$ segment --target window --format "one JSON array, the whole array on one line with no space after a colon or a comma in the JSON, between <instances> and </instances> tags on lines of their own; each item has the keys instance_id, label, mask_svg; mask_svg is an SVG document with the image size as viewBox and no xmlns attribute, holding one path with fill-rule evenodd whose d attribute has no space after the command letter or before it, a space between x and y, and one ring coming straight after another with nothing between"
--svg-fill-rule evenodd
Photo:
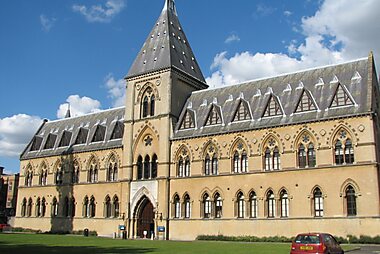
<instances>
[{"instance_id":1,"label":"window","mask_svg":"<svg viewBox=\"0 0 380 254\"><path fill-rule=\"evenodd\" d=\"M239 104L236 110L233 120L233 122L246 120L250 120L251 118L248 107L248 103L246 101L240 100Z\"/></svg>"},{"instance_id":2,"label":"window","mask_svg":"<svg viewBox=\"0 0 380 254\"><path fill-rule=\"evenodd\" d=\"M223 207L223 202L221 197L219 193L216 193L214 197L215 209L215 218L220 218L222 217Z\"/></svg>"},{"instance_id":3,"label":"window","mask_svg":"<svg viewBox=\"0 0 380 254\"><path fill-rule=\"evenodd\" d=\"M270 117L275 116L282 115L282 111L278 101L277 100L274 95L271 95L268 101L266 108L264 112L263 117Z\"/></svg>"},{"instance_id":4,"label":"window","mask_svg":"<svg viewBox=\"0 0 380 254\"><path fill-rule=\"evenodd\" d=\"M270 190L267 194L267 201L266 199L267 205L267 217L270 218L274 218L275 216L275 200L274 193L271 191Z\"/></svg>"},{"instance_id":5,"label":"window","mask_svg":"<svg viewBox=\"0 0 380 254\"><path fill-rule=\"evenodd\" d=\"M284 189L280 194L281 210L281 217L288 217L289 215L289 200L287 192Z\"/></svg>"},{"instance_id":6,"label":"window","mask_svg":"<svg viewBox=\"0 0 380 254\"><path fill-rule=\"evenodd\" d=\"M233 172L236 173L243 173L248 171L248 158L246 150L244 150L244 146L242 142L238 142L235 149L236 149L234 153L233 160L232 165L233 163Z\"/></svg>"},{"instance_id":7,"label":"window","mask_svg":"<svg viewBox=\"0 0 380 254\"><path fill-rule=\"evenodd\" d=\"M346 188L345 192L346 196L347 214L349 216L356 216L357 214L356 198L356 194L354 188L350 185Z\"/></svg>"},{"instance_id":8,"label":"window","mask_svg":"<svg viewBox=\"0 0 380 254\"><path fill-rule=\"evenodd\" d=\"M43 196L41 203L41 217L45 217L46 213L46 200Z\"/></svg>"},{"instance_id":9,"label":"window","mask_svg":"<svg viewBox=\"0 0 380 254\"><path fill-rule=\"evenodd\" d=\"M314 216L317 217L323 217L324 213L323 198L323 196L321 190L318 188L316 188L313 193L314 207Z\"/></svg>"},{"instance_id":10,"label":"window","mask_svg":"<svg viewBox=\"0 0 380 254\"><path fill-rule=\"evenodd\" d=\"M88 129L82 128L80 128L75 142L74 144L77 145L81 144L85 144L87 141L88 131L89 133Z\"/></svg>"},{"instance_id":11,"label":"window","mask_svg":"<svg viewBox=\"0 0 380 254\"><path fill-rule=\"evenodd\" d=\"M348 164L352 164L355 162L354 155L354 150L352 142L350 138L349 138L346 130L340 130L337 135L337 139L335 142L335 164L337 165Z\"/></svg>"},{"instance_id":12,"label":"window","mask_svg":"<svg viewBox=\"0 0 380 254\"><path fill-rule=\"evenodd\" d=\"M51 209L51 213L52 217L57 217L58 215L58 202L56 198L57 197L54 197L52 203Z\"/></svg>"},{"instance_id":13,"label":"window","mask_svg":"<svg viewBox=\"0 0 380 254\"><path fill-rule=\"evenodd\" d=\"M245 216L245 203L244 196L240 191L237 196L237 217L240 218L244 218Z\"/></svg>"},{"instance_id":14,"label":"window","mask_svg":"<svg viewBox=\"0 0 380 254\"><path fill-rule=\"evenodd\" d=\"M211 201L209 196L207 193L203 195L203 214L204 218L210 218L211 216Z\"/></svg>"},{"instance_id":15,"label":"window","mask_svg":"<svg viewBox=\"0 0 380 254\"><path fill-rule=\"evenodd\" d=\"M39 184L42 186L46 186L47 184L47 180L48 172L46 168L46 165L44 165L40 175Z\"/></svg>"},{"instance_id":16,"label":"window","mask_svg":"<svg viewBox=\"0 0 380 254\"><path fill-rule=\"evenodd\" d=\"M140 156L138 157L137 166L137 179L139 180L143 179L143 166L142 157Z\"/></svg>"},{"instance_id":17,"label":"window","mask_svg":"<svg viewBox=\"0 0 380 254\"><path fill-rule=\"evenodd\" d=\"M41 215L41 202L40 198L37 198L35 210L36 217L40 217Z\"/></svg>"},{"instance_id":18,"label":"window","mask_svg":"<svg viewBox=\"0 0 380 254\"><path fill-rule=\"evenodd\" d=\"M96 130L93 137L92 142L101 142L105 140L106 128L105 126L99 125L96 128Z\"/></svg>"},{"instance_id":19,"label":"window","mask_svg":"<svg viewBox=\"0 0 380 254\"><path fill-rule=\"evenodd\" d=\"M311 142L308 147L307 158L307 163L309 167L315 167L316 165L316 156L314 146Z\"/></svg>"},{"instance_id":20,"label":"window","mask_svg":"<svg viewBox=\"0 0 380 254\"><path fill-rule=\"evenodd\" d=\"M205 175L217 175L218 173L218 160L217 156L216 149L213 145L209 145L209 147L205 150L207 151L205 156L204 165L204 171Z\"/></svg>"},{"instance_id":21,"label":"window","mask_svg":"<svg viewBox=\"0 0 380 254\"><path fill-rule=\"evenodd\" d=\"M181 216L181 208L180 199L178 195L177 194L174 198L174 218L180 218Z\"/></svg>"},{"instance_id":22,"label":"window","mask_svg":"<svg viewBox=\"0 0 380 254\"><path fill-rule=\"evenodd\" d=\"M32 186L33 174L33 172L31 171L27 171L25 175L25 186L30 187Z\"/></svg>"},{"instance_id":23,"label":"window","mask_svg":"<svg viewBox=\"0 0 380 254\"><path fill-rule=\"evenodd\" d=\"M112 210L113 216L114 218L118 218L120 215L120 209L119 200L117 196L114 196L113 199L113 203Z\"/></svg>"},{"instance_id":24,"label":"window","mask_svg":"<svg viewBox=\"0 0 380 254\"><path fill-rule=\"evenodd\" d=\"M280 153L277 142L274 138L270 138L267 142L267 145L264 151L263 159L264 163L264 169L267 171L279 170L281 167Z\"/></svg>"},{"instance_id":25,"label":"window","mask_svg":"<svg viewBox=\"0 0 380 254\"><path fill-rule=\"evenodd\" d=\"M94 216L95 218L96 211L96 207L95 198L92 196L90 200L89 207L89 217L93 218Z\"/></svg>"},{"instance_id":26,"label":"window","mask_svg":"<svg viewBox=\"0 0 380 254\"><path fill-rule=\"evenodd\" d=\"M67 131L63 131L63 132L59 145L59 147L66 147L70 145L71 138L72 136L72 132Z\"/></svg>"},{"instance_id":27,"label":"window","mask_svg":"<svg viewBox=\"0 0 380 254\"><path fill-rule=\"evenodd\" d=\"M90 217L89 204L89 200L87 196L85 196L83 203L83 217Z\"/></svg>"},{"instance_id":28,"label":"window","mask_svg":"<svg viewBox=\"0 0 380 254\"><path fill-rule=\"evenodd\" d=\"M73 196L70 200L70 215L73 219L75 217L76 213L76 204L75 199Z\"/></svg>"},{"instance_id":29,"label":"window","mask_svg":"<svg viewBox=\"0 0 380 254\"><path fill-rule=\"evenodd\" d=\"M258 204L257 197L255 192L251 192L249 201L250 203L250 217L253 218L257 218L258 210Z\"/></svg>"},{"instance_id":30,"label":"window","mask_svg":"<svg viewBox=\"0 0 380 254\"><path fill-rule=\"evenodd\" d=\"M217 109L217 106L213 104L207 117L206 126L221 124L222 122L221 116Z\"/></svg>"},{"instance_id":31,"label":"window","mask_svg":"<svg viewBox=\"0 0 380 254\"><path fill-rule=\"evenodd\" d=\"M105 211L104 215L105 213L105 218L109 218L112 217L112 211L111 200L109 196L107 196L105 200Z\"/></svg>"},{"instance_id":32,"label":"window","mask_svg":"<svg viewBox=\"0 0 380 254\"><path fill-rule=\"evenodd\" d=\"M180 177L189 177L190 175L190 159L188 154L189 154L188 150L185 148L183 148L179 156L178 155L177 172L177 176Z\"/></svg>"},{"instance_id":33,"label":"window","mask_svg":"<svg viewBox=\"0 0 380 254\"><path fill-rule=\"evenodd\" d=\"M96 183L98 180L98 167L95 161L94 160L90 163L90 167L88 173L88 182L91 183Z\"/></svg>"},{"instance_id":34,"label":"window","mask_svg":"<svg viewBox=\"0 0 380 254\"><path fill-rule=\"evenodd\" d=\"M189 195L186 194L184 198L184 217L188 219L189 218L191 217L191 203Z\"/></svg>"},{"instance_id":35,"label":"window","mask_svg":"<svg viewBox=\"0 0 380 254\"><path fill-rule=\"evenodd\" d=\"M299 167L301 168L305 168L306 166L307 161L306 157L307 159L305 148L303 144L300 144L299 148L298 149L298 159Z\"/></svg>"},{"instance_id":36,"label":"window","mask_svg":"<svg viewBox=\"0 0 380 254\"><path fill-rule=\"evenodd\" d=\"M187 110L185 116L182 121L180 128L181 130L195 128L195 125L193 117L189 110Z\"/></svg>"},{"instance_id":37,"label":"window","mask_svg":"<svg viewBox=\"0 0 380 254\"><path fill-rule=\"evenodd\" d=\"M117 181L118 179L118 169L116 159L114 156L112 156L109 163L107 173L107 181L112 182Z\"/></svg>"},{"instance_id":38,"label":"window","mask_svg":"<svg viewBox=\"0 0 380 254\"><path fill-rule=\"evenodd\" d=\"M30 149L30 151L38 151L40 149L43 139L42 137L37 136L36 135L33 139L32 145Z\"/></svg>"},{"instance_id":39,"label":"window","mask_svg":"<svg viewBox=\"0 0 380 254\"><path fill-rule=\"evenodd\" d=\"M316 163L316 156L315 152L314 145L311 141L311 137L307 134L306 133L301 136L301 143L299 144L297 153L298 155L298 167L301 168L311 167L315 167Z\"/></svg>"},{"instance_id":40,"label":"window","mask_svg":"<svg viewBox=\"0 0 380 254\"><path fill-rule=\"evenodd\" d=\"M31 198L30 197L28 201L27 212L27 217L31 217L32 215L32 210L33 202Z\"/></svg>"},{"instance_id":41,"label":"window","mask_svg":"<svg viewBox=\"0 0 380 254\"><path fill-rule=\"evenodd\" d=\"M124 130L124 124L121 122L117 121L113 130L110 140L121 139L122 139Z\"/></svg>"},{"instance_id":42,"label":"window","mask_svg":"<svg viewBox=\"0 0 380 254\"><path fill-rule=\"evenodd\" d=\"M152 179L158 178L157 177L157 159L158 159L156 154L154 154L152 160L152 164L151 168L152 170L151 175L150 173Z\"/></svg>"},{"instance_id":43,"label":"window","mask_svg":"<svg viewBox=\"0 0 380 254\"><path fill-rule=\"evenodd\" d=\"M154 94L153 93L153 89L150 87L148 87L145 91L144 95L142 97L143 99L141 103L141 117L144 118L150 116L154 116L155 114L155 105L156 99Z\"/></svg>"},{"instance_id":44,"label":"window","mask_svg":"<svg viewBox=\"0 0 380 254\"><path fill-rule=\"evenodd\" d=\"M73 164L72 179L72 183L75 184L79 183L80 171L79 164L77 160L75 160Z\"/></svg>"},{"instance_id":45,"label":"window","mask_svg":"<svg viewBox=\"0 0 380 254\"><path fill-rule=\"evenodd\" d=\"M311 94L305 90L303 90L303 91L297 105L296 110L295 112L297 113L302 112L313 111L317 109L312 99Z\"/></svg>"},{"instance_id":46,"label":"window","mask_svg":"<svg viewBox=\"0 0 380 254\"><path fill-rule=\"evenodd\" d=\"M338 84L335 94L331 103L331 108L337 107L350 105L354 105L354 104L347 91L345 91L345 90L341 84Z\"/></svg>"},{"instance_id":47,"label":"window","mask_svg":"<svg viewBox=\"0 0 380 254\"><path fill-rule=\"evenodd\" d=\"M64 173L61 165L59 165L56 170L55 175L55 184L58 185L62 185L63 183L63 175Z\"/></svg>"},{"instance_id":48,"label":"window","mask_svg":"<svg viewBox=\"0 0 380 254\"><path fill-rule=\"evenodd\" d=\"M24 198L22 202L21 209L21 217L25 217L26 216L27 202L26 198Z\"/></svg>"},{"instance_id":49,"label":"window","mask_svg":"<svg viewBox=\"0 0 380 254\"><path fill-rule=\"evenodd\" d=\"M44 149L53 149L57 138L57 135L53 134L49 134L47 138L47 140L45 144Z\"/></svg>"},{"instance_id":50,"label":"window","mask_svg":"<svg viewBox=\"0 0 380 254\"><path fill-rule=\"evenodd\" d=\"M150 161L150 157L148 154L145 158L144 163L144 179L149 179L150 177L150 171L151 167L149 166L151 166Z\"/></svg>"}]
</instances>

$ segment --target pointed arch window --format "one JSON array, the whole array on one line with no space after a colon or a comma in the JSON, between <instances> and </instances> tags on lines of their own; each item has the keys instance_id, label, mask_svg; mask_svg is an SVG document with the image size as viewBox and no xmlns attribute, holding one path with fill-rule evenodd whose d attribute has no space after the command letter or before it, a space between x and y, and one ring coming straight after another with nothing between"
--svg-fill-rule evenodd
<instances>
[{"instance_id":1,"label":"pointed arch window","mask_svg":"<svg viewBox=\"0 0 380 254\"><path fill-rule=\"evenodd\" d=\"M258 212L258 203L257 196L255 192L251 192L249 199L250 207L250 217L253 218L257 218Z\"/></svg>"},{"instance_id":2,"label":"pointed arch window","mask_svg":"<svg viewBox=\"0 0 380 254\"><path fill-rule=\"evenodd\" d=\"M63 183L63 176L64 172L62 168L62 166L60 163L57 167L55 174L55 184L58 185L62 185Z\"/></svg>"},{"instance_id":3,"label":"pointed arch window","mask_svg":"<svg viewBox=\"0 0 380 254\"><path fill-rule=\"evenodd\" d=\"M95 161L92 161L91 165L90 163L90 167L88 173L88 182L91 183L96 183L98 180L98 166Z\"/></svg>"},{"instance_id":4,"label":"pointed arch window","mask_svg":"<svg viewBox=\"0 0 380 254\"><path fill-rule=\"evenodd\" d=\"M223 212L223 202L222 198L219 193L216 193L214 197L215 211L215 218L222 218Z\"/></svg>"},{"instance_id":5,"label":"pointed arch window","mask_svg":"<svg viewBox=\"0 0 380 254\"><path fill-rule=\"evenodd\" d=\"M295 113L305 112L317 110L316 106L313 101L310 93L305 90L303 90L303 91L297 105Z\"/></svg>"},{"instance_id":6,"label":"pointed arch window","mask_svg":"<svg viewBox=\"0 0 380 254\"><path fill-rule=\"evenodd\" d=\"M93 142L103 142L105 140L106 130L106 126L101 125L97 125L92 141Z\"/></svg>"},{"instance_id":7,"label":"pointed arch window","mask_svg":"<svg viewBox=\"0 0 380 254\"><path fill-rule=\"evenodd\" d=\"M177 219L181 217L181 206L180 199L178 195L177 194L174 198L173 205L174 203L174 218L178 218Z\"/></svg>"},{"instance_id":8,"label":"pointed arch window","mask_svg":"<svg viewBox=\"0 0 380 254\"><path fill-rule=\"evenodd\" d=\"M315 167L316 163L316 155L314 145L311 141L311 137L307 134L303 134L299 144L297 153L298 157L298 167L301 168L311 167Z\"/></svg>"},{"instance_id":9,"label":"pointed arch window","mask_svg":"<svg viewBox=\"0 0 380 254\"><path fill-rule=\"evenodd\" d=\"M347 139L345 143L345 161L347 164L351 164L354 163L354 151L352 143L350 139Z\"/></svg>"},{"instance_id":10,"label":"pointed arch window","mask_svg":"<svg viewBox=\"0 0 380 254\"><path fill-rule=\"evenodd\" d=\"M142 110L143 114L142 114L144 118L148 116L148 114L149 100L148 96L145 96L143 100Z\"/></svg>"},{"instance_id":11,"label":"pointed arch window","mask_svg":"<svg viewBox=\"0 0 380 254\"><path fill-rule=\"evenodd\" d=\"M248 103L242 100L240 100L239 104L235 112L234 119L233 117L233 122L239 121L250 120L251 118L248 106Z\"/></svg>"},{"instance_id":12,"label":"pointed arch window","mask_svg":"<svg viewBox=\"0 0 380 254\"><path fill-rule=\"evenodd\" d=\"M45 217L46 213L46 200L43 196L41 203L41 217Z\"/></svg>"},{"instance_id":13,"label":"pointed arch window","mask_svg":"<svg viewBox=\"0 0 380 254\"><path fill-rule=\"evenodd\" d=\"M123 122L117 121L113 130L110 140L121 139L122 139L124 130L124 124L122 123Z\"/></svg>"},{"instance_id":14,"label":"pointed arch window","mask_svg":"<svg viewBox=\"0 0 380 254\"><path fill-rule=\"evenodd\" d=\"M237 217L240 218L244 218L245 216L245 199L243 193L239 192L237 196Z\"/></svg>"},{"instance_id":15,"label":"pointed arch window","mask_svg":"<svg viewBox=\"0 0 380 254\"><path fill-rule=\"evenodd\" d=\"M41 215L41 202L40 198L37 198L35 210L35 213L36 217L40 217Z\"/></svg>"},{"instance_id":16,"label":"pointed arch window","mask_svg":"<svg viewBox=\"0 0 380 254\"><path fill-rule=\"evenodd\" d=\"M76 205L75 198L73 197L71 197L70 202L70 215L73 219L75 217L76 213Z\"/></svg>"},{"instance_id":17,"label":"pointed arch window","mask_svg":"<svg viewBox=\"0 0 380 254\"><path fill-rule=\"evenodd\" d=\"M73 164L72 179L72 183L75 184L79 183L80 171L79 165L78 161L75 160Z\"/></svg>"},{"instance_id":18,"label":"pointed arch window","mask_svg":"<svg viewBox=\"0 0 380 254\"><path fill-rule=\"evenodd\" d=\"M28 170L27 172L26 170L25 179L25 186L30 187L32 186L33 178L33 171Z\"/></svg>"},{"instance_id":19,"label":"pointed arch window","mask_svg":"<svg viewBox=\"0 0 380 254\"><path fill-rule=\"evenodd\" d=\"M267 217L270 218L274 218L275 216L275 200L274 193L271 191L270 190L267 194L266 198L267 208Z\"/></svg>"},{"instance_id":20,"label":"pointed arch window","mask_svg":"<svg viewBox=\"0 0 380 254\"><path fill-rule=\"evenodd\" d=\"M113 182L118 180L118 168L116 160L114 157L112 157L109 163L107 171L107 181L109 182Z\"/></svg>"},{"instance_id":21,"label":"pointed arch window","mask_svg":"<svg viewBox=\"0 0 380 254\"><path fill-rule=\"evenodd\" d=\"M206 218L210 218L211 216L211 201L210 197L207 193L203 195L203 217Z\"/></svg>"},{"instance_id":22,"label":"pointed arch window","mask_svg":"<svg viewBox=\"0 0 380 254\"><path fill-rule=\"evenodd\" d=\"M274 116L283 115L279 102L277 100L274 95L271 95L268 101L266 108L264 112L263 117L270 117Z\"/></svg>"},{"instance_id":23,"label":"pointed arch window","mask_svg":"<svg viewBox=\"0 0 380 254\"><path fill-rule=\"evenodd\" d=\"M32 209L33 203L32 198L29 198L27 208L27 212L26 216L29 217L33 216L32 215Z\"/></svg>"},{"instance_id":24,"label":"pointed arch window","mask_svg":"<svg viewBox=\"0 0 380 254\"><path fill-rule=\"evenodd\" d=\"M191 217L191 204L190 197L187 193L184 198L184 206L183 204L184 210L184 217L187 219Z\"/></svg>"},{"instance_id":25,"label":"pointed arch window","mask_svg":"<svg viewBox=\"0 0 380 254\"><path fill-rule=\"evenodd\" d=\"M22 202L21 209L21 217L25 217L26 215L27 205L27 201L25 197Z\"/></svg>"},{"instance_id":26,"label":"pointed arch window","mask_svg":"<svg viewBox=\"0 0 380 254\"><path fill-rule=\"evenodd\" d=\"M298 150L298 160L299 166L300 168L304 168L306 167L306 163L307 159L305 147L303 144L300 144Z\"/></svg>"},{"instance_id":27,"label":"pointed arch window","mask_svg":"<svg viewBox=\"0 0 380 254\"><path fill-rule=\"evenodd\" d=\"M279 150L277 141L273 138L270 138L267 142L264 152L263 157L264 164L264 168L267 172L268 171L280 170L281 166L280 150Z\"/></svg>"},{"instance_id":28,"label":"pointed arch window","mask_svg":"<svg viewBox=\"0 0 380 254\"><path fill-rule=\"evenodd\" d=\"M46 186L47 184L47 180L48 172L45 165L44 165L40 175L39 184L42 186Z\"/></svg>"},{"instance_id":29,"label":"pointed arch window","mask_svg":"<svg viewBox=\"0 0 380 254\"><path fill-rule=\"evenodd\" d=\"M316 165L316 156L315 149L313 143L311 143L308 145L307 158L307 163L309 167L315 167Z\"/></svg>"},{"instance_id":30,"label":"pointed arch window","mask_svg":"<svg viewBox=\"0 0 380 254\"><path fill-rule=\"evenodd\" d=\"M233 172L236 173L244 173L248 171L248 156L243 144L244 143L239 142L236 147L236 149L233 156L233 160L232 165L233 163Z\"/></svg>"},{"instance_id":31,"label":"pointed arch window","mask_svg":"<svg viewBox=\"0 0 380 254\"><path fill-rule=\"evenodd\" d=\"M148 179L151 177L149 176L151 164L150 163L150 157L148 154L145 158L144 163L144 179Z\"/></svg>"},{"instance_id":32,"label":"pointed arch window","mask_svg":"<svg viewBox=\"0 0 380 254\"><path fill-rule=\"evenodd\" d=\"M287 194L286 190L282 190L280 194L281 210L281 217L288 217L289 215L289 201L288 192Z\"/></svg>"},{"instance_id":33,"label":"pointed arch window","mask_svg":"<svg viewBox=\"0 0 380 254\"><path fill-rule=\"evenodd\" d=\"M177 176L180 177L189 177L190 175L190 159L188 153L189 153L187 149L184 148L181 153L182 154L178 155L177 172Z\"/></svg>"},{"instance_id":34,"label":"pointed arch window","mask_svg":"<svg viewBox=\"0 0 380 254\"><path fill-rule=\"evenodd\" d=\"M109 196L107 196L105 200L105 204L104 202L105 206L104 208L105 210L105 218L111 218L112 216L112 209L111 200Z\"/></svg>"},{"instance_id":35,"label":"pointed arch window","mask_svg":"<svg viewBox=\"0 0 380 254\"><path fill-rule=\"evenodd\" d=\"M154 154L152 158L151 167L151 174L150 172L151 179L153 179L157 178L157 171L158 165L157 161L158 159L156 154Z\"/></svg>"},{"instance_id":36,"label":"pointed arch window","mask_svg":"<svg viewBox=\"0 0 380 254\"><path fill-rule=\"evenodd\" d=\"M120 215L120 207L119 200L118 196L114 196L113 200L112 209L113 216L114 218L118 218Z\"/></svg>"},{"instance_id":37,"label":"pointed arch window","mask_svg":"<svg viewBox=\"0 0 380 254\"><path fill-rule=\"evenodd\" d=\"M320 189L318 188L316 188L313 193L313 198L314 204L313 202L314 208L314 216L317 217L323 217L324 213L324 202L322 193Z\"/></svg>"},{"instance_id":38,"label":"pointed arch window","mask_svg":"<svg viewBox=\"0 0 380 254\"><path fill-rule=\"evenodd\" d=\"M351 139L350 139L346 130L343 129L338 132L336 141L335 142L335 148L334 146L335 152L335 164L338 165L347 164L351 164L355 162L353 145Z\"/></svg>"},{"instance_id":39,"label":"pointed arch window","mask_svg":"<svg viewBox=\"0 0 380 254\"><path fill-rule=\"evenodd\" d=\"M345 90L341 84L338 84L335 94L331 103L331 108L337 107L350 105L354 105L354 104L348 93L349 92Z\"/></svg>"},{"instance_id":40,"label":"pointed arch window","mask_svg":"<svg viewBox=\"0 0 380 254\"><path fill-rule=\"evenodd\" d=\"M151 96L150 105L150 115L153 116L155 115L155 96L153 95Z\"/></svg>"},{"instance_id":41,"label":"pointed arch window","mask_svg":"<svg viewBox=\"0 0 380 254\"><path fill-rule=\"evenodd\" d=\"M191 114L189 110L187 110L185 116L182 121L180 128L182 130L188 129L195 128L195 120L193 119L193 115Z\"/></svg>"},{"instance_id":42,"label":"pointed arch window","mask_svg":"<svg viewBox=\"0 0 380 254\"><path fill-rule=\"evenodd\" d=\"M150 87L148 87L142 97L141 110L141 117L144 118L148 117L149 116L154 116L155 114L155 107L156 99L154 94L153 93L153 89Z\"/></svg>"},{"instance_id":43,"label":"pointed arch window","mask_svg":"<svg viewBox=\"0 0 380 254\"><path fill-rule=\"evenodd\" d=\"M56 197L54 197L52 203L51 209L52 217L57 217L58 215L58 202Z\"/></svg>"},{"instance_id":44,"label":"pointed arch window","mask_svg":"<svg viewBox=\"0 0 380 254\"><path fill-rule=\"evenodd\" d=\"M344 163L344 155L342 146L342 142L340 140L337 140L336 144L335 142L335 163L338 165L340 165Z\"/></svg>"},{"instance_id":45,"label":"pointed arch window","mask_svg":"<svg viewBox=\"0 0 380 254\"><path fill-rule=\"evenodd\" d=\"M94 216L95 218L96 211L96 207L95 198L92 196L90 200L89 207L89 217L93 218Z\"/></svg>"},{"instance_id":46,"label":"pointed arch window","mask_svg":"<svg viewBox=\"0 0 380 254\"><path fill-rule=\"evenodd\" d=\"M345 193L346 198L347 214L349 216L356 216L357 214L356 196L355 189L350 185L346 188Z\"/></svg>"},{"instance_id":47,"label":"pointed arch window","mask_svg":"<svg viewBox=\"0 0 380 254\"><path fill-rule=\"evenodd\" d=\"M141 156L138 157L137 166L137 179L139 180L143 179L143 160Z\"/></svg>"},{"instance_id":48,"label":"pointed arch window","mask_svg":"<svg viewBox=\"0 0 380 254\"><path fill-rule=\"evenodd\" d=\"M213 104L211 108L207 117L206 124L206 126L221 124L222 122L221 116L221 112L218 112L217 106Z\"/></svg>"},{"instance_id":49,"label":"pointed arch window","mask_svg":"<svg viewBox=\"0 0 380 254\"><path fill-rule=\"evenodd\" d=\"M210 146L206 149L206 153L204 163L204 171L205 175L217 175L218 173L218 156L216 150L216 148L212 145L208 145Z\"/></svg>"},{"instance_id":50,"label":"pointed arch window","mask_svg":"<svg viewBox=\"0 0 380 254\"><path fill-rule=\"evenodd\" d=\"M83 201L83 217L88 218L86 217L90 217L89 204L89 200L87 196L86 195Z\"/></svg>"}]
</instances>

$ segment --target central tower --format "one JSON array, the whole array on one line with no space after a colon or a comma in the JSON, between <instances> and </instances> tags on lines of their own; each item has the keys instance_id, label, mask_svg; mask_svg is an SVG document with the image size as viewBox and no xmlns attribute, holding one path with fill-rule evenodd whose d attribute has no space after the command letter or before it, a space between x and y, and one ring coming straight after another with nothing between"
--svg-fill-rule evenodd
<instances>
[{"instance_id":1,"label":"central tower","mask_svg":"<svg viewBox=\"0 0 380 254\"><path fill-rule=\"evenodd\" d=\"M125 118L125 127L123 140L124 148L123 171L130 183L129 188L126 192L129 200L128 223L130 237L143 237L143 232L147 231L148 235L156 230L158 226L164 226L168 234L169 202L169 179L171 167L171 140L176 122L187 99L193 91L204 89L208 87L178 18L174 0L166 0L160 16L151 31L125 78L127 84Z\"/></svg>"}]
</instances>

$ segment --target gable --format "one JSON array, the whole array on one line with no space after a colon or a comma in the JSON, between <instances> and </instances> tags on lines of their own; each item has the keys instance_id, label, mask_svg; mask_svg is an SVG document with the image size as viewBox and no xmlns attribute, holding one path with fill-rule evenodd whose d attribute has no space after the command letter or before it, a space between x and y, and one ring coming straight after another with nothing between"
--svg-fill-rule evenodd
<instances>
[{"instance_id":1,"label":"gable","mask_svg":"<svg viewBox=\"0 0 380 254\"><path fill-rule=\"evenodd\" d=\"M354 105L354 103L348 91L339 83L337 87L333 98L330 107L332 108L336 107L345 106Z\"/></svg>"},{"instance_id":2,"label":"gable","mask_svg":"<svg viewBox=\"0 0 380 254\"><path fill-rule=\"evenodd\" d=\"M295 112L296 113L311 111L317 110L317 108L312 97L311 92L310 94L307 90L303 90L297 105Z\"/></svg>"},{"instance_id":3,"label":"gable","mask_svg":"<svg viewBox=\"0 0 380 254\"><path fill-rule=\"evenodd\" d=\"M276 97L272 94L271 94L267 104L266 108L264 112L263 117L269 117L283 115L280 104Z\"/></svg>"},{"instance_id":4,"label":"gable","mask_svg":"<svg viewBox=\"0 0 380 254\"><path fill-rule=\"evenodd\" d=\"M207 119L205 125L206 126L221 124L222 123L222 119L220 110L217 105L213 104L212 104L211 108L207 117Z\"/></svg>"}]
</instances>

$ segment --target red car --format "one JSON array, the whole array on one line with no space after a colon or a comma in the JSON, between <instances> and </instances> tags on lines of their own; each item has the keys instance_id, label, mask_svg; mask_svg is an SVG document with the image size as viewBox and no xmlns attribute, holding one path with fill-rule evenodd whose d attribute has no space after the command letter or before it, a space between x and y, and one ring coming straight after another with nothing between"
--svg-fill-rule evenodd
<instances>
[{"instance_id":1,"label":"red car","mask_svg":"<svg viewBox=\"0 0 380 254\"><path fill-rule=\"evenodd\" d=\"M297 236L292 243L290 254L344 254L344 252L337 241L332 235L325 233L305 233L297 235Z\"/></svg>"},{"instance_id":2,"label":"red car","mask_svg":"<svg viewBox=\"0 0 380 254\"><path fill-rule=\"evenodd\" d=\"M10 227L10 225L6 224L0 224L0 232L4 230L5 229Z\"/></svg>"}]
</instances>

